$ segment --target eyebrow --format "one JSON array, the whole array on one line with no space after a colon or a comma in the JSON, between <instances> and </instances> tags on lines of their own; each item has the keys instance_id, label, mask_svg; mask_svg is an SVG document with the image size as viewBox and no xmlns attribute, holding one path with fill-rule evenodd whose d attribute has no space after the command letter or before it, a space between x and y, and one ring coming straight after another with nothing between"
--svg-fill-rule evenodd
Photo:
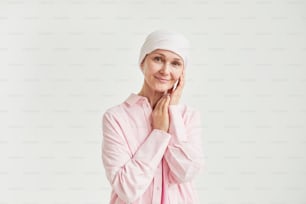
<instances>
[{"instance_id":1,"label":"eyebrow","mask_svg":"<svg viewBox=\"0 0 306 204\"><path fill-rule=\"evenodd\" d=\"M161 53L157 52L151 54L156 54L161 55L165 57L165 55ZM177 58L173 58L174 60L183 61L181 59Z\"/></svg>"}]
</instances>

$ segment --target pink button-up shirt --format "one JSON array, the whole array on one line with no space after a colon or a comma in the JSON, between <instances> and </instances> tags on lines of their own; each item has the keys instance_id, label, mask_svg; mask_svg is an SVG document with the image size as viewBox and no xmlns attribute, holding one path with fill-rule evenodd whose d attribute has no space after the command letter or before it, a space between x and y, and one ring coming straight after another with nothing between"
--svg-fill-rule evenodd
<instances>
[{"instance_id":1,"label":"pink button-up shirt","mask_svg":"<svg viewBox=\"0 0 306 204\"><path fill-rule=\"evenodd\" d=\"M103 129L102 158L107 178L112 187L110 203L115 204L129 203L138 204L191 204L198 203L197 195L192 184L192 180L196 174L204 164L201 142L201 129L200 116L199 112L185 105L169 105L170 124L168 133L164 131L156 129L152 129L151 122L151 117L152 109L146 97L140 96L132 93L124 103L108 109L103 116Z\"/></svg>"}]
</instances>

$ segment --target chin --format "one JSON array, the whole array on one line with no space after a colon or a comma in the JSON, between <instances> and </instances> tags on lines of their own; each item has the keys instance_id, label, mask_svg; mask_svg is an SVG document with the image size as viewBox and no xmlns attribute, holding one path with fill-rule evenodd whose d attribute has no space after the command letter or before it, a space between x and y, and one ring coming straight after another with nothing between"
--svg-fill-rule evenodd
<instances>
[{"instance_id":1,"label":"chin","mask_svg":"<svg viewBox=\"0 0 306 204\"><path fill-rule=\"evenodd\" d=\"M170 88L166 87L167 88L158 87L154 89L155 91L165 93L163 92L167 92Z\"/></svg>"},{"instance_id":2,"label":"chin","mask_svg":"<svg viewBox=\"0 0 306 204\"><path fill-rule=\"evenodd\" d=\"M162 93L166 92L173 87L173 84L171 83L163 84L159 83L155 83L150 85L151 89L157 92L162 92Z\"/></svg>"}]
</instances>

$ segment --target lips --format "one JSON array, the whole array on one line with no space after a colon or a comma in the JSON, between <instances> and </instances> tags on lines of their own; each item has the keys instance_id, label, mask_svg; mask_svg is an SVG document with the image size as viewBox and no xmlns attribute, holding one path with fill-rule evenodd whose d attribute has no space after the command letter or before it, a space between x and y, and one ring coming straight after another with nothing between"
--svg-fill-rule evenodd
<instances>
[{"instance_id":1,"label":"lips","mask_svg":"<svg viewBox=\"0 0 306 204\"><path fill-rule=\"evenodd\" d=\"M158 77L155 76L156 79L162 83L168 83L170 80L164 78Z\"/></svg>"}]
</instances>

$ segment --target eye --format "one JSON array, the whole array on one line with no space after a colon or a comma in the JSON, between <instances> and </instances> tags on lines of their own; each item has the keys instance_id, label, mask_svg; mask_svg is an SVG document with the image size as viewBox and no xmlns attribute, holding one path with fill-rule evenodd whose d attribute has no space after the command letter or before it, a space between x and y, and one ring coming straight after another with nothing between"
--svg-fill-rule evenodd
<instances>
[{"instance_id":1,"label":"eye","mask_svg":"<svg viewBox=\"0 0 306 204\"><path fill-rule=\"evenodd\" d=\"M156 56L152 59L157 62L161 62L162 60L162 58L158 56Z\"/></svg>"},{"instance_id":2,"label":"eye","mask_svg":"<svg viewBox=\"0 0 306 204\"><path fill-rule=\"evenodd\" d=\"M181 63L177 61L174 61L172 64L177 67L180 67L181 65Z\"/></svg>"}]
</instances>

